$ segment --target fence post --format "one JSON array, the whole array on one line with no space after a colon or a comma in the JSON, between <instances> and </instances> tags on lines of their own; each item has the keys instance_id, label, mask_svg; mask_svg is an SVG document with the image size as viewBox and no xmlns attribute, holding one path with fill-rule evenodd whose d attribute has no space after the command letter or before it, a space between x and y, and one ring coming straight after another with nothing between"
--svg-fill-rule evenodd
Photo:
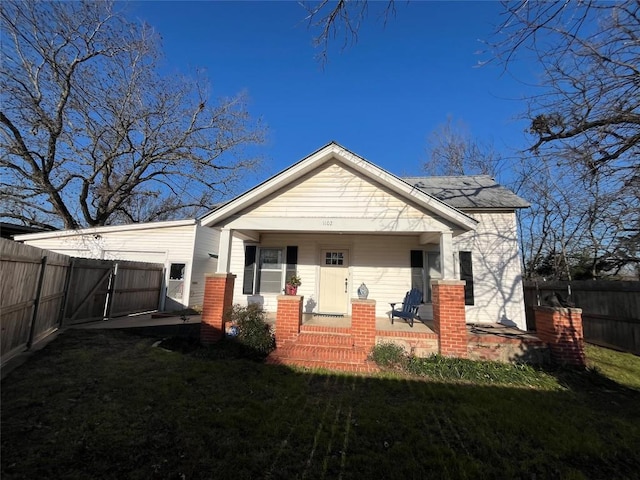
<instances>
[{"instance_id":1,"label":"fence post","mask_svg":"<svg viewBox=\"0 0 640 480\"><path fill-rule=\"evenodd\" d=\"M60 329L63 325L65 315L69 297L69 287L71 282L72 274L75 264L75 258L72 257L68 266L68 269L65 278L65 282L63 290L63 300L61 303L61 305L59 314L58 325Z\"/></svg>"},{"instance_id":2,"label":"fence post","mask_svg":"<svg viewBox=\"0 0 640 480\"><path fill-rule=\"evenodd\" d=\"M39 308L45 271L48 257L44 256L41 260L41 265L34 303L34 307L31 321L29 335L26 347L27 349L31 348L33 341Z\"/></svg>"},{"instance_id":3,"label":"fence post","mask_svg":"<svg viewBox=\"0 0 640 480\"><path fill-rule=\"evenodd\" d=\"M118 264L116 261L114 265L113 263L109 281L108 288L103 316L103 320L108 320L110 317L112 306L114 294L116 290L115 287L116 280L117 278Z\"/></svg>"}]
</instances>

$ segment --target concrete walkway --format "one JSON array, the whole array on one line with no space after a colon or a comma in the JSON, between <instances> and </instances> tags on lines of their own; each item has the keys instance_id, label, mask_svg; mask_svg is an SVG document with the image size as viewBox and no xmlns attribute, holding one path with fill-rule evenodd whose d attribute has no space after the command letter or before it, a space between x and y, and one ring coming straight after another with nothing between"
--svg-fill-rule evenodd
<instances>
[{"instance_id":1,"label":"concrete walkway","mask_svg":"<svg viewBox=\"0 0 640 480\"><path fill-rule=\"evenodd\" d=\"M185 321L179 316L169 316L153 314L140 314L94 322L69 326L68 328L85 329L116 329L135 328L178 325L189 324L199 324L201 321L201 315L187 315Z\"/></svg>"}]
</instances>

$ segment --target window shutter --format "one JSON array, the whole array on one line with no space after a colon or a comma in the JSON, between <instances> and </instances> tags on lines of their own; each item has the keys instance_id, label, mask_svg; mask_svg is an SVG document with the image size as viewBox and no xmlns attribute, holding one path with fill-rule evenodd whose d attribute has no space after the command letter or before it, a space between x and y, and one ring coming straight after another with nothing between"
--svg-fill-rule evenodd
<instances>
[{"instance_id":1,"label":"window shutter","mask_svg":"<svg viewBox=\"0 0 640 480\"><path fill-rule=\"evenodd\" d=\"M285 281L289 279L292 276L297 274L298 252L298 246L286 246L286 277Z\"/></svg>"},{"instance_id":2,"label":"window shutter","mask_svg":"<svg viewBox=\"0 0 640 480\"><path fill-rule=\"evenodd\" d=\"M246 245L245 248L244 275L243 278L243 294L247 294L250 295L254 293L253 290L255 271L256 254L257 248L255 245Z\"/></svg>"},{"instance_id":3,"label":"window shutter","mask_svg":"<svg viewBox=\"0 0 640 480\"><path fill-rule=\"evenodd\" d=\"M472 252L467 252L459 251L460 273L460 279L466 281L466 284L464 288L465 301L465 305L474 305L474 292L472 262Z\"/></svg>"},{"instance_id":4,"label":"window shutter","mask_svg":"<svg viewBox=\"0 0 640 480\"><path fill-rule=\"evenodd\" d=\"M423 268L423 259L424 255L422 250L411 250L411 268Z\"/></svg>"},{"instance_id":5,"label":"window shutter","mask_svg":"<svg viewBox=\"0 0 640 480\"><path fill-rule=\"evenodd\" d=\"M411 270L411 284L412 288L416 288L425 294L424 275L423 263L424 261L424 252L421 250L411 250L410 254Z\"/></svg>"},{"instance_id":6,"label":"window shutter","mask_svg":"<svg viewBox=\"0 0 640 480\"><path fill-rule=\"evenodd\" d=\"M295 269L297 264L298 250L298 246L287 246L286 249L286 255L287 269L291 269L291 268Z\"/></svg>"}]
</instances>

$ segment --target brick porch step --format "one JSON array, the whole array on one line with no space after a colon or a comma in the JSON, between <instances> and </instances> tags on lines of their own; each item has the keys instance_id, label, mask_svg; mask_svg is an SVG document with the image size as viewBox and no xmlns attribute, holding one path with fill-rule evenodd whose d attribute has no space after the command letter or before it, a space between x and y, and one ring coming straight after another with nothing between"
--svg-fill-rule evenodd
<instances>
[{"instance_id":1,"label":"brick porch step","mask_svg":"<svg viewBox=\"0 0 640 480\"><path fill-rule=\"evenodd\" d=\"M291 345L279 348L272 352L267 359L267 364L278 365L289 365L310 368L320 368L329 370L362 373L372 373L380 371L376 364L367 360L367 354L361 349L332 349L338 350L335 354L328 353L332 348L325 348L321 355L317 347L307 348L295 347L295 345Z\"/></svg>"},{"instance_id":2,"label":"brick porch step","mask_svg":"<svg viewBox=\"0 0 640 480\"><path fill-rule=\"evenodd\" d=\"M319 346L332 346L353 347L353 337L349 334L342 334L328 333L309 331L302 331L299 335L296 342L298 345Z\"/></svg>"},{"instance_id":3,"label":"brick porch step","mask_svg":"<svg viewBox=\"0 0 640 480\"><path fill-rule=\"evenodd\" d=\"M322 368L330 370L357 372L375 372L379 370L374 363L367 360L369 352L362 348L353 347L353 336L348 333L348 329L323 328L315 328L302 329L296 340L279 347L268 357L267 364L293 365L310 368Z\"/></svg>"}]
</instances>

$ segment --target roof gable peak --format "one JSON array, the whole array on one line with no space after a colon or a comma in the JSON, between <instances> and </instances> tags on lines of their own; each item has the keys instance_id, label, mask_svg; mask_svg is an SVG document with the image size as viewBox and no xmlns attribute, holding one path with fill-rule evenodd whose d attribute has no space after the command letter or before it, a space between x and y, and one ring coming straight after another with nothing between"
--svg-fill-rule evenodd
<instances>
[{"instance_id":1,"label":"roof gable peak","mask_svg":"<svg viewBox=\"0 0 640 480\"><path fill-rule=\"evenodd\" d=\"M225 205L200 219L203 226L211 226L232 215L238 214L242 210L269 195L274 194L294 181L309 173L330 161L336 160L346 165L360 174L385 186L405 198L414 201L435 213L461 226L465 229L474 229L477 222L473 218L429 194L420 190L344 147L336 142L332 141L296 163L229 202Z\"/></svg>"}]
</instances>

